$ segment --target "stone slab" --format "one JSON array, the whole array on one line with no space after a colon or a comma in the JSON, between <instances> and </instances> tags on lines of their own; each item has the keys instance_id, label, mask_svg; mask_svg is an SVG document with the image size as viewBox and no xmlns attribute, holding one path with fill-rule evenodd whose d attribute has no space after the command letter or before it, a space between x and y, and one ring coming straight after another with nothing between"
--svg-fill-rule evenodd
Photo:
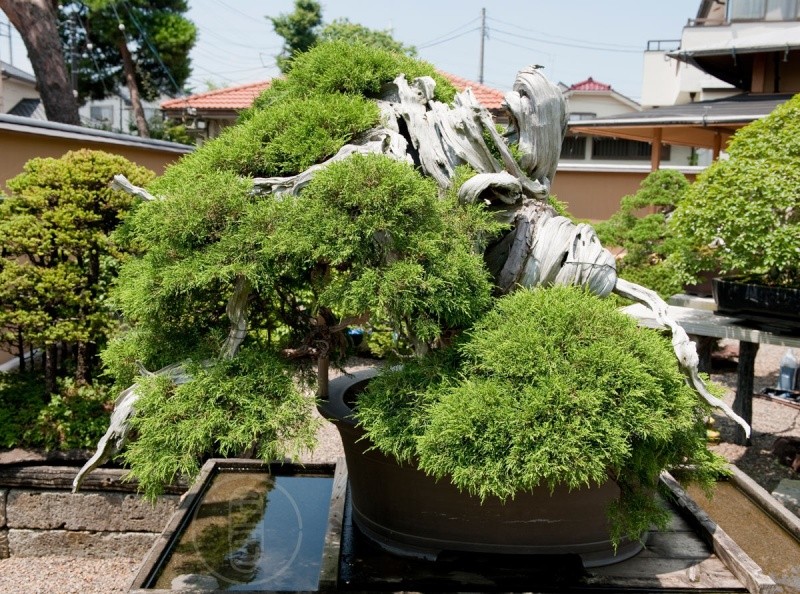
<instances>
[{"instance_id":1,"label":"stone slab","mask_svg":"<svg viewBox=\"0 0 800 594\"><path fill-rule=\"evenodd\" d=\"M6 527L6 503L8 491L7 489L0 489L0 528Z\"/></svg>"},{"instance_id":2,"label":"stone slab","mask_svg":"<svg viewBox=\"0 0 800 594\"><path fill-rule=\"evenodd\" d=\"M8 530L3 527L0 531L0 559L6 559L10 556L9 552L8 535Z\"/></svg>"},{"instance_id":3,"label":"stone slab","mask_svg":"<svg viewBox=\"0 0 800 594\"><path fill-rule=\"evenodd\" d=\"M59 529L81 531L123 532L134 531L160 533L179 504L179 496L163 496L153 504L137 495L117 493L70 493L11 489L8 494L6 504L6 520L9 528L32 529Z\"/></svg>"},{"instance_id":4,"label":"stone slab","mask_svg":"<svg viewBox=\"0 0 800 594\"><path fill-rule=\"evenodd\" d=\"M772 496L780 502L785 507L796 515L800 516L800 480L788 479L782 479L776 489L772 492Z\"/></svg>"},{"instance_id":5,"label":"stone slab","mask_svg":"<svg viewBox=\"0 0 800 594\"><path fill-rule=\"evenodd\" d=\"M133 532L122 533L116 532L93 532L85 531L8 529L8 549L11 557L68 556L86 558L115 558L119 557L140 558L146 554L157 537L155 533Z\"/></svg>"}]
</instances>

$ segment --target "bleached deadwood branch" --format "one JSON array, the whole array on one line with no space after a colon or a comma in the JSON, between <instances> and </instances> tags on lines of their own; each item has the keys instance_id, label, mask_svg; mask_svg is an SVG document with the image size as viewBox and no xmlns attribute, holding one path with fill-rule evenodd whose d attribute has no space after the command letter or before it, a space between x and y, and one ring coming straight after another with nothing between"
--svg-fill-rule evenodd
<instances>
[{"instance_id":1,"label":"bleached deadwood branch","mask_svg":"<svg viewBox=\"0 0 800 594\"><path fill-rule=\"evenodd\" d=\"M111 188L117 190L121 190L138 197L146 201L155 201L157 198L142 188L134 185L122 174L118 174L113 177L113 181L111 183Z\"/></svg>"}]
</instances>

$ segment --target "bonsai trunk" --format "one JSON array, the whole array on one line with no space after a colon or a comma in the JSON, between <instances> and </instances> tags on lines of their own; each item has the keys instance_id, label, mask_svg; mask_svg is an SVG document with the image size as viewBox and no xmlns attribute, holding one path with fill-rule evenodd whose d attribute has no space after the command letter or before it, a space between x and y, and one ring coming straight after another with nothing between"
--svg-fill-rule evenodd
<instances>
[{"instance_id":1,"label":"bonsai trunk","mask_svg":"<svg viewBox=\"0 0 800 594\"><path fill-rule=\"evenodd\" d=\"M318 368L317 372L318 382L317 397L321 400L328 400L329 396L329 375L330 357L327 351L320 354L317 361Z\"/></svg>"}]
</instances>

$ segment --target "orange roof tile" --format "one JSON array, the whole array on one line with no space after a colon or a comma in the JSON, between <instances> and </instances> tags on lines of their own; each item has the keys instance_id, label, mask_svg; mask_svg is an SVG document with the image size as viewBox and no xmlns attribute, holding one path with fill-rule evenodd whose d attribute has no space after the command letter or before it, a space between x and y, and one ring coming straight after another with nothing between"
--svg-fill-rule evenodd
<instances>
[{"instance_id":1,"label":"orange roof tile","mask_svg":"<svg viewBox=\"0 0 800 594\"><path fill-rule=\"evenodd\" d=\"M238 86L225 88L166 101L161 104L162 109L169 110L192 108L206 110L242 110L251 106L254 99L263 91L270 86L271 81L267 80ZM504 92L455 75L440 71L440 74L446 78L461 92L470 87L479 103L489 110L497 110L501 108L504 96Z\"/></svg>"},{"instance_id":2,"label":"orange roof tile","mask_svg":"<svg viewBox=\"0 0 800 594\"><path fill-rule=\"evenodd\" d=\"M459 92L463 92L467 87L470 87L475 97L482 106L489 110L496 110L501 109L505 93L501 91L477 82L472 81L440 70L439 73L450 81L456 88Z\"/></svg>"},{"instance_id":3,"label":"orange roof tile","mask_svg":"<svg viewBox=\"0 0 800 594\"><path fill-rule=\"evenodd\" d=\"M271 85L271 80L266 80L237 86L220 89L166 101L161 104L161 109L184 109L191 108L207 110L211 109L228 110L242 110L250 107L257 96Z\"/></svg>"},{"instance_id":4,"label":"orange roof tile","mask_svg":"<svg viewBox=\"0 0 800 594\"><path fill-rule=\"evenodd\" d=\"M574 84L569 87L569 91L611 91L611 85L595 81L591 76L588 79Z\"/></svg>"}]
</instances>

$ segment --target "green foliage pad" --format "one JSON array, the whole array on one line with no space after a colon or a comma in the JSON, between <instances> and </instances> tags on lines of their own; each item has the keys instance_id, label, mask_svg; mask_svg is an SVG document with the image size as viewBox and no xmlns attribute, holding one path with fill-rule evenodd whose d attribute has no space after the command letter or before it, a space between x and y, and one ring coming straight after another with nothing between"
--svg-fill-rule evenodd
<instances>
[{"instance_id":1,"label":"green foliage pad","mask_svg":"<svg viewBox=\"0 0 800 594\"><path fill-rule=\"evenodd\" d=\"M455 355L442 355L436 368L425 362L387 373L371 383L357 405L360 422L380 450L416 462L425 472L448 481L476 496L506 498L540 485L581 488L615 479L624 493L613 513L616 539L623 534L635 538L665 515L652 498L661 469L687 464L693 465L696 478L713 482L724 462L707 450L705 442L704 410L677 367L669 342L652 330L639 328L634 320L616 311L613 304L574 288L522 289L500 300L495 308L477 323Z\"/></svg>"}]
</instances>

